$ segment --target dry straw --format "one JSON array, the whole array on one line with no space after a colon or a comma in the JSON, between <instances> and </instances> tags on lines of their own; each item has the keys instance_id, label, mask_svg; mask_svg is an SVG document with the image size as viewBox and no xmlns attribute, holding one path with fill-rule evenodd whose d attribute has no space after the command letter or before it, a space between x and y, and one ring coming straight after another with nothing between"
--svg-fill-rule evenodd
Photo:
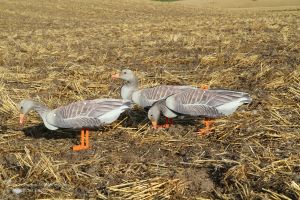
<instances>
[{"instance_id":1,"label":"dry straw","mask_svg":"<svg viewBox=\"0 0 300 200\"><path fill-rule=\"evenodd\" d=\"M31 0L24 2L5 1L1 3L0 40L0 199L7 199L205 199L300 199L300 193L300 111L300 91L299 28L296 22L300 14L298 10L215 10L145 1L56 1L42 2ZM195 132L201 126L200 119L176 119L176 125L168 130L152 131L144 110L137 108L124 114L119 121L91 134L93 149L83 152L73 152L68 148L78 141L78 133L64 131L52 132L40 125L41 119L34 113L30 113L26 127L21 128L18 124L18 102L25 98L33 98L53 108L78 100L106 97L118 97L121 83L110 80L111 73L126 67L134 70L139 77L141 88L162 84L185 84L199 86L206 83L212 88L224 88L249 92L253 98L253 103L242 107L232 116L218 120L211 135L200 138Z\"/></svg>"}]
</instances>

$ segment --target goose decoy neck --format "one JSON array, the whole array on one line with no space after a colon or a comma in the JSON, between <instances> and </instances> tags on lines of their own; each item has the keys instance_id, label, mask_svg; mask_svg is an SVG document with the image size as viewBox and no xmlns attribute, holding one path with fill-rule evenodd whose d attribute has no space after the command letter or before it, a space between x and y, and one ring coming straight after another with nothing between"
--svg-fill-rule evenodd
<instances>
[{"instance_id":1,"label":"goose decoy neck","mask_svg":"<svg viewBox=\"0 0 300 200\"><path fill-rule=\"evenodd\" d=\"M122 98L128 100L132 100L132 94L136 91L138 90L138 79L135 77L131 79L132 80L126 81L126 83L122 86L121 90L121 94Z\"/></svg>"},{"instance_id":2,"label":"goose decoy neck","mask_svg":"<svg viewBox=\"0 0 300 200\"><path fill-rule=\"evenodd\" d=\"M138 87L138 78L136 76L132 77L129 81L126 81L125 85L127 85L137 89Z\"/></svg>"},{"instance_id":3,"label":"goose decoy neck","mask_svg":"<svg viewBox=\"0 0 300 200\"><path fill-rule=\"evenodd\" d=\"M45 117L45 111L48 110L47 107L46 107L39 103L32 100L25 99L21 101L19 105L20 115L20 125L22 125L24 124L26 120L26 116L31 110L35 110L43 119L44 121Z\"/></svg>"},{"instance_id":4,"label":"goose decoy neck","mask_svg":"<svg viewBox=\"0 0 300 200\"><path fill-rule=\"evenodd\" d=\"M51 110L47 107L38 102L32 101L34 100L30 100L24 99L26 100L22 100L19 106L19 107L21 114L21 115L25 115L31 111L32 110L36 111L43 119L45 117L46 113L50 111Z\"/></svg>"},{"instance_id":5,"label":"goose decoy neck","mask_svg":"<svg viewBox=\"0 0 300 200\"><path fill-rule=\"evenodd\" d=\"M45 117L46 113L47 113L51 110L49 108L39 103L36 103L33 108L36 112L38 112L39 115L43 118Z\"/></svg>"}]
</instances>

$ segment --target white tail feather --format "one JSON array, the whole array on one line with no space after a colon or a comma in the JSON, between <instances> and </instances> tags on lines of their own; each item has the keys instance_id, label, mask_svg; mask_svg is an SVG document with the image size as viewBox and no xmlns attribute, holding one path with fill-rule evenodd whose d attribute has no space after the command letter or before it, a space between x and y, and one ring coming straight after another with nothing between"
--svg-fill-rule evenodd
<instances>
[{"instance_id":1,"label":"white tail feather","mask_svg":"<svg viewBox=\"0 0 300 200\"><path fill-rule=\"evenodd\" d=\"M234 101L229 102L215 108L219 111L219 112L225 115L229 115L236 111L236 109L240 106L245 103L249 103L251 102L251 98L245 97L243 97Z\"/></svg>"}]
</instances>

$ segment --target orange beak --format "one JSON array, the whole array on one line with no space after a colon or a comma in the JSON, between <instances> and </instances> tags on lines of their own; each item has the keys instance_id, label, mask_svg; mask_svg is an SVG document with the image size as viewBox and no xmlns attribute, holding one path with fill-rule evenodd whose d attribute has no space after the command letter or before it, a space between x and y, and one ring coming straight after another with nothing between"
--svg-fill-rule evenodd
<instances>
[{"instance_id":1,"label":"orange beak","mask_svg":"<svg viewBox=\"0 0 300 200\"><path fill-rule=\"evenodd\" d=\"M157 123L157 121L151 121L152 123L153 128L156 129L158 128Z\"/></svg>"},{"instance_id":2,"label":"orange beak","mask_svg":"<svg viewBox=\"0 0 300 200\"><path fill-rule=\"evenodd\" d=\"M120 78L120 74L118 73L116 74L114 74L111 76L113 80L114 79Z\"/></svg>"},{"instance_id":3,"label":"orange beak","mask_svg":"<svg viewBox=\"0 0 300 200\"><path fill-rule=\"evenodd\" d=\"M24 114L20 114L20 122L19 120L20 125L24 125L26 119Z\"/></svg>"}]
</instances>

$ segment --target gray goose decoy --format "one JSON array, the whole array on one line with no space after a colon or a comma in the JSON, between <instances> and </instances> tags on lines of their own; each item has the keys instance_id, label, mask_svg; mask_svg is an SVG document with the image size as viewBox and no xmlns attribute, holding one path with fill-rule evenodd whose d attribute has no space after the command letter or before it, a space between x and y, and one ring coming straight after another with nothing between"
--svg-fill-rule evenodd
<instances>
[{"instance_id":1,"label":"gray goose decoy","mask_svg":"<svg viewBox=\"0 0 300 200\"><path fill-rule=\"evenodd\" d=\"M161 85L149 88L142 89L138 89L138 80L134 73L130 70L128 69L124 69L119 73L112 75L112 78L119 78L124 80L127 82L122 86L121 90L121 94L122 98L127 100L131 100L135 103L143 108L149 108L157 102L165 99L171 95L172 95L185 91L189 89L195 89L196 87L191 86L187 86L165 85ZM152 123L154 129L159 127L156 123ZM168 118L166 118L166 125L168 126L169 120L168 122ZM170 120L170 123L172 123L172 120Z\"/></svg>"},{"instance_id":2,"label":"gray goose decoy","mask_svg":"<svg viewBox=\"0 0 300 200\"><path fill-rule=\"evenodd\" d=\"M19 107L21 113L20 116L20 124L23 125L25 121L26 114L33 110L37 112L41 117L46 127L51 130L55 130L60 128L73 129L81 129L81 144L79 145L73 146L73 150L75 151L89 148L89 133L88 128L94 128L99 127L106 124L110 124L118 118L121 113L130 108L131 103L129 101L121 99L102 99L88 100L78 101L65 106L62 106L53 110L52 110L38 102L31 100L25 99L20 102Z\"/></svg>"},{"instance_id":3,"label":"gray goose decoy","mask_svg":"<svg viewBox=\"0 0 300 200\"><path fill-rule=\"evenodd\" d=\"M149 110L148 114L148 118L156 124L162 111L163 115L169 118L176 117L177 115L200 116L205 118L204 123L205 127L204 129L200 129L199 133L203 135L208 133L211 125L213 124L211 119L229 115L236 111L236 110L241 104L251 103L252 99L248 93L226 90L220 90L192 89L187 90L187 91L176 94L170 96L164 100L155 103Z\"/></svg>"}]
</instances>

